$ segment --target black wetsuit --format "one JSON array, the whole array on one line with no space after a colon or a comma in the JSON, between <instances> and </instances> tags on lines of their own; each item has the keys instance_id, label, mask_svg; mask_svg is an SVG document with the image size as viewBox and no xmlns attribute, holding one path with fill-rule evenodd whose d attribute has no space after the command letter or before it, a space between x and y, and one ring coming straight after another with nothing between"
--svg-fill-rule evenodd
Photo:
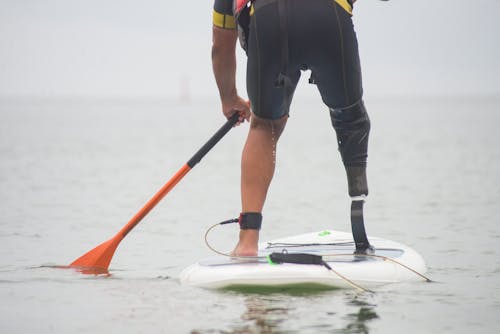
<instances>
[{"instance_id":1,"label":"black wetsuit","mask_svg":"<svg viewBox=\"0 0 500 334\"><path fill-rule=\"evenodd\" d=\"M312 70L312 78L316 84L326 105L331 109L343 108L354 104L362 98L361 74L356 35L354 31L350 13L337 2L330 0L286 0L286 26L288 37L288 64L286 70L289 87L279 86L276 81L283 70L282 57L283 36L279 13L279 0L256 0L251 17L248 38L247 88L253 111L258 117L276 119L288 114L290 102L302 70L308 69ZM232 0L215 0L214 10L218 13L232 16Z\"/></svg>"}]
</instances>

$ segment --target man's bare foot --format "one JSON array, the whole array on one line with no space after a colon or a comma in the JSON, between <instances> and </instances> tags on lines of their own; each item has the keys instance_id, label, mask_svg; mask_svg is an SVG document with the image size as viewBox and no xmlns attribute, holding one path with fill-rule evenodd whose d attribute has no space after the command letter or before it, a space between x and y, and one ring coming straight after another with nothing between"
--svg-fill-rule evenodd
<instances>
[{"instance_id":1,"label":"man's bare foot","mask_svg":"<svg viewBox=\"0 0 500 334\"><path fill-rule=\"evenodd\" d=\"M258 248L259 232L258 230L240 230L239 241L235 248L231 253L232 256L257 256L258 252Z\"/></svg>"}]
</instances>

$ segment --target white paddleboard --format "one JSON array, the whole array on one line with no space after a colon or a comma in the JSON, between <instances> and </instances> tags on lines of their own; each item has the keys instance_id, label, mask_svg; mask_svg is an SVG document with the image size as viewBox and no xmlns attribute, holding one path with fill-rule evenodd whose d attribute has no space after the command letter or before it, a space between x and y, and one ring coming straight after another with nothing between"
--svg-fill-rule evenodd
<instances>
[{"instance_id":1,"label":"white paddleboard","mask_svg":"<svg viewBox=\"0 0 500 334\"><path fill-rule=\"evenodd\" d=\"M317 285L331 287L343 288L351 286L348 282L323 266L285 263L281 264L272 264L265 257L274 252L303 253L322 255L325 262L337 272L360 286L368 288L389 283L423 280L417 274L396 263L376 257L357 256L353 254L355 247L351 233L327 230L282 238L259 244L259 256L264 257L252 260L246 259L225 257L221 255L201 260L184 269L179 276L182 284L206 288L227 288L245 286ZM390 258L422 274L426 273L426 266L424 260L416 251L405 245L392 241L375 237L369 237L370 243L375 249L374 255Z\"/></svg>"}]
</instances>

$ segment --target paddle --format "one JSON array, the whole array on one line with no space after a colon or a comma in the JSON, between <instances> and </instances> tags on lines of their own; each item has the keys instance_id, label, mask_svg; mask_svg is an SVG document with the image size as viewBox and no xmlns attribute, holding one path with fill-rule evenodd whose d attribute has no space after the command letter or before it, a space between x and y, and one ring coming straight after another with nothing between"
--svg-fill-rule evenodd
<instances>
[{"instance_id":1,"label":"paddle","mask_svg":"<svg viewBox=\"0 0 500 334\"><path fill-rule=\"evenodd\" d=\"M184 176L213 148L229 131L237 122L239 118L239 114L235 112L228 120L198 151L192 158L177 171L174 175L132 218L114 237L96 247L74 261L68 266L83 269L82 273L91 273L106 272L116 249L123 238L143 219Z\"/></svg>"}]
</instances>

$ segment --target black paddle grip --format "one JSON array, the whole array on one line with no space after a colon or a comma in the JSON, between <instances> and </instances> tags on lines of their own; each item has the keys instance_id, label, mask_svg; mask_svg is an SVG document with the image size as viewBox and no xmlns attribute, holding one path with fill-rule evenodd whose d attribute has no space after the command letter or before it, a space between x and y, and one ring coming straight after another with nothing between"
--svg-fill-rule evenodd
<instances>
[{"instance_id":1,"label":"black paddle grip","mask_svg":"<svg viewBox=\"0 0 500 334\"><path fill-rule=\"evenodd\" d=\"M285 263L306 264L319 265L323 265L323 261L322 256L312 254L298 253L275 253L270 253L269 257L272 262L278 264Z\"/></svg>"},{"instance_id":2,"label":"black paddle grip","mask_svg":"<svg viewBox=\"0 0 500 334\"><path fill-rule=\"evenodd\" d=\"M239 113L235 112L221 128L203 145L187 163L190 168L192 168L212 149L229 131L237 122L239 118Z\"/></svg>"}]
</instances>

